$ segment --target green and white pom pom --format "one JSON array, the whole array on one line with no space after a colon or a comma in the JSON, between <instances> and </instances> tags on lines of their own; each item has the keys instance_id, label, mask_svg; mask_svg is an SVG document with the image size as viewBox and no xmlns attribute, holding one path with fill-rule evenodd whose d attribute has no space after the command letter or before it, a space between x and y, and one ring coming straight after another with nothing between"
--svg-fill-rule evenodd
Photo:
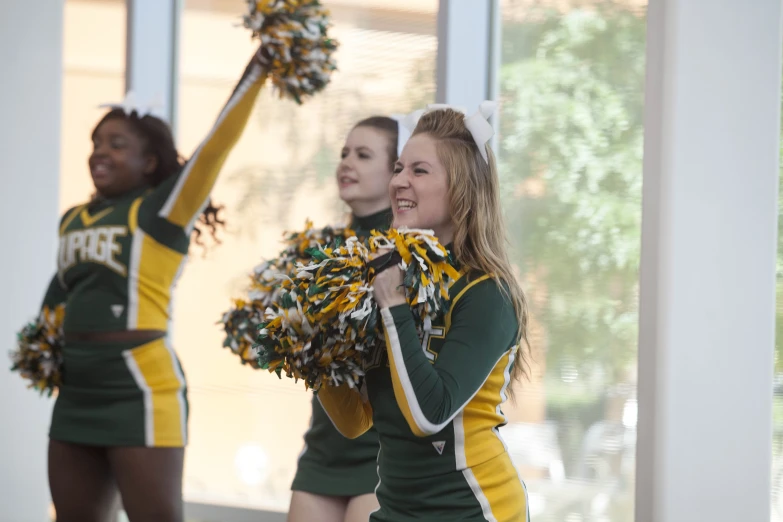
<instances>
[{"instance_id":1,"label":"green and white pom pom","mask_svg":"<svg viewBox=\"0 0 783 522\"><path fill-rule=\"evenodd\" d=\"M17 335L17 348L10 354L12 362L12 371L18 371L23 378L30 381L29 387L33 388L50 396L57 390L61 383L62 349L64 341L63 322L65 314L65 306L61 304L52 309L45 307L37 319L24 327Z\"/></svg>"},{"instance_id":2,"label":"green and white pom pom","mask_svg":"<svg viewBox=\"0 0 783 522\"><path fill-rule=\"evenodd\" d=\"M303 99L320 91L328 84L332 73L336 68L332 55L339 45L336 41L328 37L329 13L317 0L248 0L248 13L243 16L244 26L252 31L252 37L260 39L262 46L262 56L267 61L268 74L273 84L280 92L281 96L288 96L301 105Z\"/></svg>"},{"instance_id":3,"label":"green and white pom pom","mask_svg":"<svg viewBox=\"0 0 783 522\"><path fill-rule=\"evenodd\" d=\"M344 244L333 247L312 249L310 263L298 263L296 269L282 283L281 300L266 308L257 341L259 366L297 380L302 379L307 387L317 390L324 384L334 385L347 384L352 387L358 384L364 375L363 369L378 349L382 349L383 339L379 308L372 295L372 285L376 272L370 257L381 249L393 249L399 256L399 267L404 271L403 280L407 302L411 307L417 328L425 331L448 304L448 289L451 283L460 277L449 254L429 231L400 229L375 234L364 244L354 237L347 239Z\"/></svg>"},{"instance_id":4,"label":"green and white pom pom","mask_svg":"<svg viewBox=\"0 0 783 522\"><path fill-rule=\"evenodd\" d=\"M344 243L346 237L355 236L354 232L348 228L340 228L326 227L322 229L315 229L312 222L308 220L303 231L292 233L286 233L285 241L286 247L276 259L264 261L255 267L250 277L250 283L247 295L242 298L234 300L230 309L223 313L218 324L222 324L225 335L223 347L228 348L241 359L242 363L257 366L257 351L253 349L259 325L264 322L264 312L271 304L279 302L281 294L281 282L295 269L297 262L308 262L312 259L309 252L318 251L319 246L340 245Z\"/></svg>"}]
</instances>

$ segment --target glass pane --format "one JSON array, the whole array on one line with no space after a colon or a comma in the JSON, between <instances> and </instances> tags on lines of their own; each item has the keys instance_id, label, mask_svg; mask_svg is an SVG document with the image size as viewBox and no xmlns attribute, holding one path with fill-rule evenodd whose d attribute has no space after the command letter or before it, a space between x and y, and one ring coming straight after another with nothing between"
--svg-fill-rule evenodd
<instances>
[{"instance_id":1,"label":"glass pane","mask_svg":"<svg viewBox=\"0 0 783 522\"><path fill-rule=\"evenodd\" d=\"M773 433L771 501L771 522L783 522L783 356L783 216L783 136L781 142L780 157L779 200L777 266L776 299L777 311L776 315L775 358L775 372L773 406Z\"/></svg>"},{"instance_id":2,"label":"glass pane","mask_svg":"<svg viewBox=\"0 0 783 522\"><path fill-rule=\"evenodd\" d=\"M67 0L64 5L63 68L60 165L59 204L61 214L74 205L84 202L94 190L87 163L92 147L90 138L93 128L105 111L97 108L100 103L123 100L125 85L126 17L125 1L120 0ZM50 508L50 519L55 520L53 504Z\"/></svg>"},{"instance_id":3,"label":"glass pane","mask_svg":"<svg viewBox=\"0 0 783 522\"><path fill-rule=\"evenodd\" d=\"M66 0L64 11L64 40L63 55L64 65L61 134L60 208L63 212L74 205L84 202L94 190L87 166L87 160L92 148L90 136L95 125L106 111L97 107L102 103L123 100L125 87L126 20L125 2L120 0Z\"/></svg>"},{"instance_id":4,"label":"glass pane","mask_svg":"<svg viewBox=\"0 0 783 522\"><path fill-rule=\"evenodd\" d=\"M609 2L601 0L564 2L502 1L501 117L498 153L513 254L531 309L531 380L517 385L516 402L506 412L512 422L502 432L529 490L532 521L541 522L627 522L633 520L636 425L637 297L640 242L645 30L645 2Z\"/></svg>"},{"instance_id":5,"label":"glass pane","mask_svg":"<svg viewBox=\"0 0 783 522\"><path fill-rule=\"evenodd\" d=\"M191 404L190 441L186 459L185 496L190 501L283 511L288 508L290 486L310 416L310 395L299 385L243 366L222 345L222 332L215 323L230 304L230 298L240 295L250 269L263 257L279 253L283 231L301 229L308 217L318 226L340 222L347 212L338 199L333 177L345 133L356 120L369 115L406 112L434 100L434 77L436 53L436 0L362 0L334 0L323 3L332 11L332 34L342 43L337 55L338 70L327 90L302 106L280 100L268 89L263 92L246 131L230 156L213 195L216 203L224 204L228 232L222 236L223 243L203 258L195 251L178 285L173 337L188 377ZM235 1L186 0L181 26L180 73L177 138L182 154L189 155L207 132L255 48L247 31L237 26L243 4Z\"/></svg>"}]
</instances>

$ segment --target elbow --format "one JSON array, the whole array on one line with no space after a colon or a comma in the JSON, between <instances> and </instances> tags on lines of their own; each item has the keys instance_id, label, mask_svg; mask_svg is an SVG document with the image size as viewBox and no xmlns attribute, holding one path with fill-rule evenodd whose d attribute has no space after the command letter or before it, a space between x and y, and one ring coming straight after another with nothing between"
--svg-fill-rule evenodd
<instances>
[{"instance_id":1,"label":"elbow","mask_svg":"<svg viewBox=\"0 0 783 522\"><path fill-rule=\"evenodd\" d=\"M436 434L441 430L424 430L411 426L412 431L415 436L421 438L423 438L431 436Z\"/></svg>"},{"instance_id":2,"label":"elbow","mask_svg":"<svg viewBox=\"0 0 783 522\"><path fill-rule=\"evenodd\" d=\"M427 423L419 423L414 420L416 419L407 419L409 420L408 424L413 434L417 437L422 438L434 435L438 433L442 430L442 426L438 426Z\"/></svg>"},{"instance_id":3,"label":"elbow","mask_svg":"<svg viewBox=\"0 0 783 522\"><path fill-rule=\"evenodd\" d=\"M368 431L372 426L372 422L363 421L355 422L335 422L327 411L327 414L336 430L344 437L350 439L355 439L361 436Z\"/></svg>"},{"instance_id":4,"label":"elbow","mask_svg":"<svg viewBox=\"0 0 783 522\"><path fill-rule=\"evenodd\" d=\"M349 439L356 439L367 432L370 426L361 428L353 427L351 428L353 429L343 430L338 427L338 431L345 437Z\"/></svg>"}]
</instances>

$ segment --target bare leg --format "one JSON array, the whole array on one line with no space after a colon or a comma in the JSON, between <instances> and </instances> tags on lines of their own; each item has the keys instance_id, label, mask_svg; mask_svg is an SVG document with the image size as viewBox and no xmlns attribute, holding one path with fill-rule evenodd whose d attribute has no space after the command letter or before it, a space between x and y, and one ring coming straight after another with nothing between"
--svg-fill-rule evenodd
<instances>
[{"instance_id":1,"label":"bare leg","mask_svg":"<svg viewBox=\"0 0 783 522\"><path fill-rule=\"evenodd\" d=\"M123 506L130 522L183 522L182 480L185 448L118 447L108 449L108 459L122 498Z\"/></svg>"},{"instance_id":2,"label":"bare leg","mask_svg":"<svg viewBox=\"0 0 783 522\"><path fill-rule=\"evenodd\" d=\"M379 508L378 502L374 494L366 494L350 498L344 520L344 522L366 522L369 520L370 514Z\"/></svg>"},{"instance_id":3,"label":"bare leg","mask_svg":"<svg viewBox=\"0 0 783 522\"><path fill-rule=\"evenodd\" d=\"M56 522L109 522L116 513L119 498L104 448L74 444L54 440L50 440L48 455L49 486L56 512Z\"/></svg>"},{"instance_id":4,"label":"bare leg","mask_svg":"<svg viewBox=\"0 0 783 522\"><path fill-rule=\"evenodd\" d=\"M343 497L332 497L313 494L301 491L294 491L292 495L287 522L310 522L314 521L323 522L343 522L345 515L348 502L347 498Z\"/></svg>"}]
</instances>

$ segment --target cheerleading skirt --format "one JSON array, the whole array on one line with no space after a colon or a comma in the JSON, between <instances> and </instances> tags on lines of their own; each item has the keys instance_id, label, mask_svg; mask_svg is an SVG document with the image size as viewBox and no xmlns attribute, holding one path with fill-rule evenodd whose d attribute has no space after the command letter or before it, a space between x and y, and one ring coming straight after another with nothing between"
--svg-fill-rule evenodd
<instances>
[{"instance_id":1,"label":"cheerleading skirt","mask_svg":"<svg viewBox=\"0 0 783 522\"><path fill-rule=\"evenodd\" d=\"M63 350L62 382L54 407L50 430L50 439L77 444L102 446L184 447L187 442L188 407L186 381L178 358L165 337L141 344L137 342L111 343L93 341L87 342L67 342Z\"/></svg>"},{"instance_id":2,"label":"cheerleading skirt","mask_svg":"<svg viewBox=\"0 0 783 522\"><path fill-rule=\"evenodd\" d=\"M505 452L485 462L459 471L429 476L407 477L396 477L386 476L381 469L381 480L376 493L381 508L370 515L369 522L413 522L418 521L483 522L491 520L497 522L530 522L527 492L508 454Z\"/></svg>"},{"instance_id":3,"label":"cheerleading skirt","mask_svg":"<svg viewBox=\"0 0 783 522\"><path fill-rule=\"evenodd\" d=\"M310 427L305 436L305 446L299 458L296 474L291 489L324 496L351 497L373 493L378 482L377 459L379 444L377 432L373 429L355 439L349 439L341 435L334 426L318 400L314 398L312 404L312 414Z\"/></svg>"}]
</instances>

